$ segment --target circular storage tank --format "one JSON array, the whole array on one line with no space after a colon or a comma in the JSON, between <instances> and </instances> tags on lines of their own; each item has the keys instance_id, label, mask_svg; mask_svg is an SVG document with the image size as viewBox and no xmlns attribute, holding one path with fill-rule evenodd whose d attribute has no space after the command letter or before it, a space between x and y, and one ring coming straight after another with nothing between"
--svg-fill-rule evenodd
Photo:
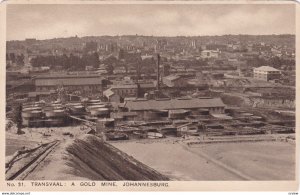
<instances>
[{"instance_id":1,"label":"circular storage tank","mask_svg":"<svg viewBox=\"0 0 300 195\"><path fill-rule=\"evenodd\" d=\"M56 106L52 108L55 110L63 110L65 108L61 106Z\"/></svg>"},{"instance_id":2,"label":"circular storage tank","mask_svg":"<svg viewBox=\"0 0 300 195\"><path fill-rule=\"evenodd\" d=\"M90 100L85 103L88 105L102 104L101 103L101 101L99 100Z\"/></svg>"},{"instance_id":3,"label":"circular storage tank","mask_svg":"<svg viewBox=\"0 0 300 195\"><path fill-rule=\"evenodd\" d=\"M87 103L93 103L100 102L100 100L88 100Z\"/></svg>"},{"instance_id":4,"label":"circular storage tank","mask_svg":"<svg viewBox=\"0 0 300 195\"><path fill-rule=\"evenodd\" d=\"M109 113L109 109L107 108L96 108L98 109L94 109L90 111L91 115L94 116L102 116L110 114Z\"/></svg>"},{"instance_id":5,"label":"circular storage tank","mask_svg":"<svg viewBox=\"0 0 300 195\"><path fill-rule=\"evenodd\" d=\"M90 106L103 105L103 103L99 103L101 102L97 103L94 103L86 104L87 107Z\"/></svg>"},{"instance_id":6,"label":"circular storage tank","mask_svg":"<svg viewBox=\"0 0 300 195\"><path fill-rule=\"evenodd\" d=\"M22 112L22 117L27 118L37 118L42 116L42 112L37 110L32 110L34 111Z\"/></svg>"},{"instance_id":7,"label":"circular storage tank","mask_svg":"<svg viewBox=\"0 0 300 195\"><path fill-rule=\"evenodd\" d=\"M43 113L41 111L35 110L36 111L32 111L31 114L32 117L41 117Z\"/></svg>"},{"instance_id":8,"label":"circular storage tank","mask_svg":"<svg viewBox=\"0 0 300 195\"><path fill-rule=\"evenodd\" d=\"M61 117L65 116L65 114L64 110L53 110L45 112L46 117Z\"/></svg>"},{"instance_id":9,"label":"circular storage tank","mask_svg":"<svg viewBox=\"0 0 300 195\"><path fill-rule=\"evenodd\" d=\"M49 107L45 107L42 109L46 112L47 111L53 111L55 109L51 106L47 106Z\"/></svg>"},{"instance_id":10,"label":"circular storage tank","mask_svg":"<svg viewBox=\"0 0 300 195\"><path fill-rule=\"evenodd\" d=\"M35 107L34 104L30 104L24 105L23 103L22 107L23 109L28 108Z\"/></svg>"},{"instance_id":11,"label":"circular storage tank","mask_svg":"<svg viewBox=\"0 0 300 195\"><path fill-rule=\"evenodd\" d=\"M72 113L80 113L84 112L84 106L80 105L76 105L78 106L72 106L68 109L70 109Z\"/></svg>"},{"instance_id":12,"label":"circular storage tank","mask_svg":"<svg viewBox=\"0 0 300 195\"><path fill-rule=\"evenodd\" d=\"M88 106L86 109L88 111L89 111L100 108L105 108L105 105L101 104L97 105Z\"/></svg>"},{"instance_id":13,"label":"circular storage tank","mask_svg":"<svg viewBox=\"0 0 300 195\"><path fill-rule=\"evenodd\" d=\"M73 106L69 108L73 111L83 111L84 110L84 106Z\"/></svg>"},{"instance_id":14,"label":"circular storage tank","mask_svg":"<svg viewBox=\"0 0 300 195\"><path fill-rule=\"evenodd\" d=\"M34 103L30 102L32 103L23 103L22 107L24 108L35 107L40 107L45 105L41 103Z\"/></svg>"},{"instance_id":15,"label":"circular storage tank","mask_svg":"<svg viewBox=\"0 0 300 195\"><path fill-rule=\"evenodd\" d=\"M41 107L29 107L27 108L23 108L22 111L24 112L37 110L41 110Z\"/></svg>"},{"instance_id":16,"label":"circular storage tank","mask_svg":"<svg viewBox=\"0 0 300 195\"><path fill-rule=\"evenodd\" d=\"M75 103L70 103L65 106L71 107L74 106L81 106L83 104L79 102Z\"/></svg>"}]
</instances>

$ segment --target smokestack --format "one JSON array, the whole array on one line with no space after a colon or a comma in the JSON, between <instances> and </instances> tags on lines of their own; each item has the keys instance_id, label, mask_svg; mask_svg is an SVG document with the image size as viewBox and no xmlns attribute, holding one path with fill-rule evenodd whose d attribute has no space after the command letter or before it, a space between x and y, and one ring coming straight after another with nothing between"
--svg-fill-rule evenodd
<instances>
[{"instance_id":1,"label":"smokestack","mask_svg":"<svg viewBox=\"0 0 300 195\"><path fill-rule=\"evenodd\" d=\"M139 98L141 91L139 82L140 74L140 65L141 61L139 61L137 65L137 73L136 78L137 90L136 97Z\"/></svg>"},{"instance_id":2,"label":"smokestack","mask_svg":"<svg viewBox=\"0 0 300 195\"><path fill-rule=\"evenodd\" d=\"M160 88L160 66L159 68L160 64L160 56L161 55L157 54L157 90L161 89Z\"/></svg>"}]
</instances>

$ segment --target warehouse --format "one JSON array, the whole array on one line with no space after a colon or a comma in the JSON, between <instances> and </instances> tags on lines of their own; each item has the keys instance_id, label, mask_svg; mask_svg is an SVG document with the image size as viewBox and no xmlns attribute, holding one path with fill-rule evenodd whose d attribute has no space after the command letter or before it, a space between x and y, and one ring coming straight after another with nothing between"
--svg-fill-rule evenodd
<instances>
[{"instance_id":1,"label":"warehouse","mask_svg":"<svg viewBox=\"0 0 300 195\"><path fill-rule=\"evenodd\" d=\"M42 91L46 91L55 90L62 87L66 90L72 91L76 91L76 90L80 91L91 92L98 92L102 90L102 83L103 79L97 75L48 75L46 76L39 76L35 78L35 83L36 91L40 92Z\"/></svg>"},{"instance_id":2,"label":"warehouse","mask_svg":"<svg viewBox=\"0 0 300 195\"><path fill-rule=\"evenodd\" d=\"M172 110L196 110L205 108L206 109L210 111L208 112L212 114L215 113L224 113L225 105L220 98L192 98L188 99L173 99L151 100L145 100L127 101L121 106L125 108L129 111L144 112L162 111L167 110L169 111Z\"/></svg>"}]
</instances>

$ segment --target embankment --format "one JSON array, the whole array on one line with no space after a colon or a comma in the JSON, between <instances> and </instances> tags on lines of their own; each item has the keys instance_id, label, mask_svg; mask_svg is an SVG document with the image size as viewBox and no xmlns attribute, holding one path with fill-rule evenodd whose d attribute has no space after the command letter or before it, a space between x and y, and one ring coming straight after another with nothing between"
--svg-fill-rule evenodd
<instances>
[{"instance_id":1,"label":"embankment","mask_svg":"<svg viewBox=\"0 0 300 195\"><path fill-rule=\"evenodd\" d=\"M85 135L75 139L62 142L54 150L26 179L31 180L83 180L106 181L131 180L133 181L138 180L147 181L151 180L160 181L169 179L155 170L140 162L116 148L105 142L104 142L98 137L91 135Z\"/></svg>"},{"instance_id":2,"label":"embankment","mask_svg":"<svg viewBox=\"0 0 300 195\"><path fill-rule=\"evenodd\" d=\"M73 166L77 173L83 174L87 177L90 177L85 169L90 169L95 173L91 179L96 180L167 180L169 179L161 174L124 153L109 144L102 141L95 136L90 135L83 138L85 139L78 139L74 141L71 145L66 148L66 150L69 154L69 166Z\"/></svg>"}]
</instances>

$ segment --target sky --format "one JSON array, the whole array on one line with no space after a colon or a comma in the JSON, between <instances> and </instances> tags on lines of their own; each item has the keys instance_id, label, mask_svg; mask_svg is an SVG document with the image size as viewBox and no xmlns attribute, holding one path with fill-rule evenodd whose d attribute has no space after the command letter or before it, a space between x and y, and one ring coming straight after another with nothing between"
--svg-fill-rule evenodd
<instances>
[{"instance_id":1,"label":"sky","mask_svg":"<svg viewBox=\"0 0 300 195\"><path fill-rule=\"evenodd\" d=\"M295 4L289 4L274 5L258 4L244 5L242 4L225 4L227 5L213 4L209 5L205 4L181 5L177 4L168 5L164 4L132 5L125 4L111 5L105 5L101 4L93 5L29 5L11 4L7 6L7 40L23 40L26 38L46 39L62 37L78 36L125 35L172 36L192 36L213 35L236 34L295 34Z\"/></svg>"}]
</instances>

